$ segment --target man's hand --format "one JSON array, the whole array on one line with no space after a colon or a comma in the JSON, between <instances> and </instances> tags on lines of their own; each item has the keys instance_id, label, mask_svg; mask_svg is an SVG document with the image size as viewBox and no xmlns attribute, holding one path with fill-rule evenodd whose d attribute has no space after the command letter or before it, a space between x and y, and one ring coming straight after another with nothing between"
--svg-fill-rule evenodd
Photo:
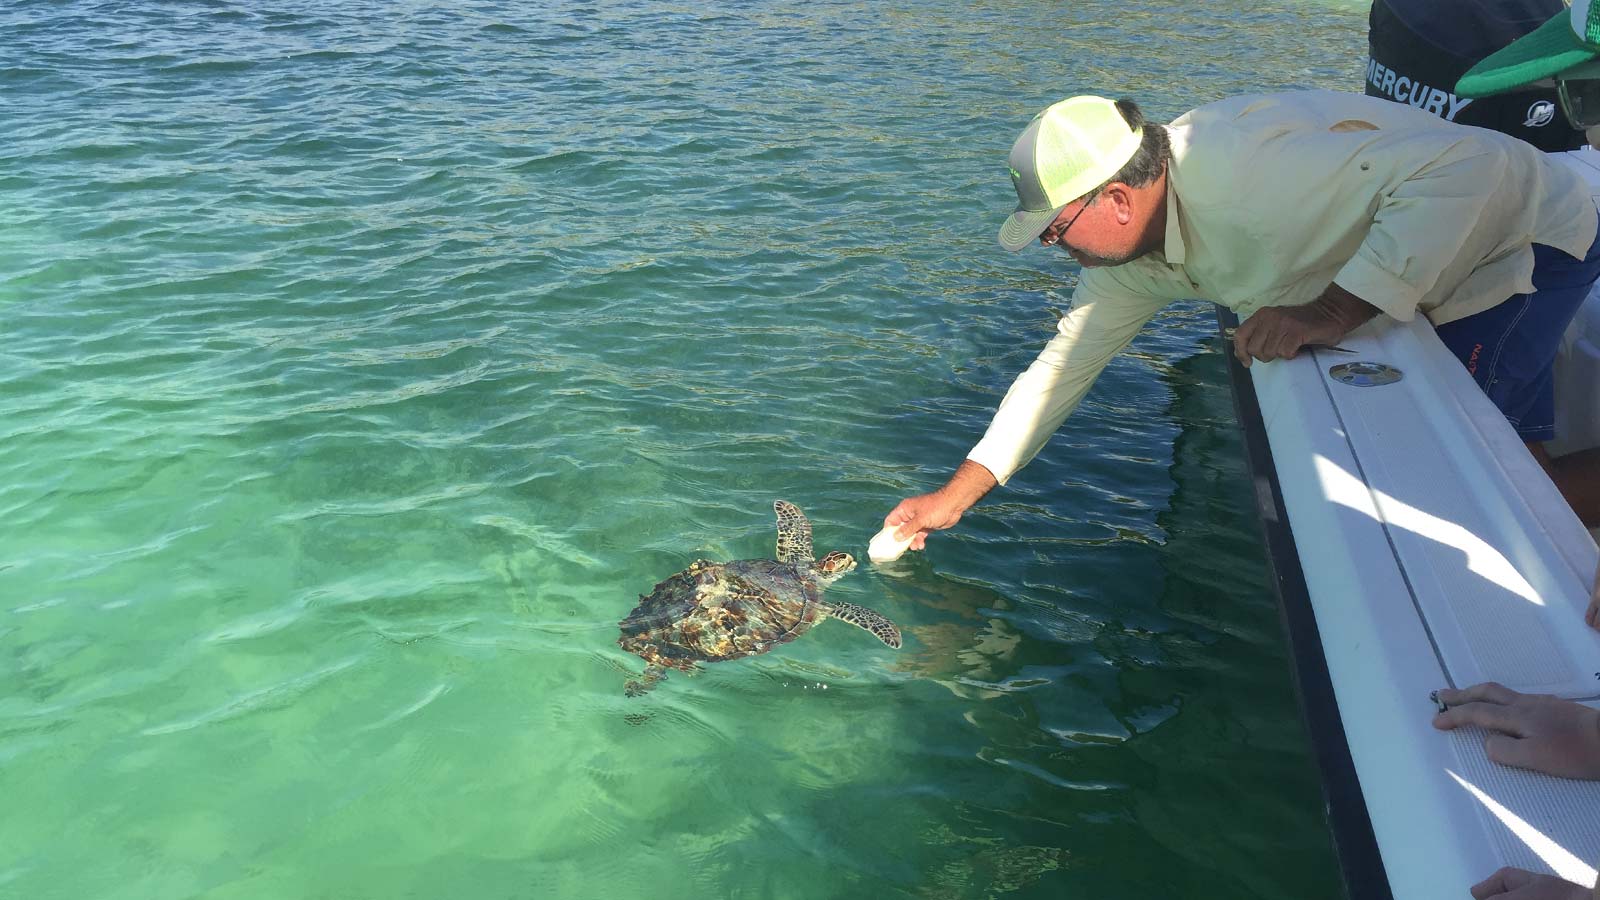
<instances>
[{"instance_id":1,"label":"man's hand","mask_svg":"<svg viewBox=\"0 0 1600 900\"><path fill-rule=\"evenodd\" d=\"M970 460L965 460L944 487L936 491L903 500L885 517L884 526L896 526L896 539L902 539L913 534L910 549L919 551L924 549L927 535L934 530L941 530L954 526L965 512L998 483L988 469Z\"/></svg>"},{"instance_id":2,"label":"man's hand","mask_svg":"<svg viewBox=\"0 0 1600 900\"><path fill-rule=\"evenodd\" d=\"M1254 359L1263 361L1294 358L1302 347L1311 344L1333 345L1355 328L1377 315L1379 309L1331 283L1315 301L1299 306L1265 307L1256 311L1235 330L1233 342L1235 354L1241 364L1248 367Z\"/></svg>"},{"instance_id":3,"label":"man's hand","mask_svg":"<svg viewBox=\"0 0 1600 900\"><path fill-rule=\"evenodd\" d=\"M1503 900L1592 900L1591 889L1551 875L1535 874L1522 869L1507 867L1499 870L1487 879L1471 888L1471 896L1477 900L1496 898Z\"/></svg>"},{"instance_id":4,"label":"man's hand","mask_svg":"<svg viewBox=\"0 0 1600 900\"><path fill-rule=\"evenodd\" d=\"M897 540L903 540L907 534L913 534L909 549L920 551L925 549L926 537L931 531L950 528L958 522L966 509L941 490L902 500L884 520L885 527L897 526L895 536Z\"/></svg>"},{"instance_id":5,"label":"man's hand","mask_svg":"<svg viewBox=\"0 0 1600 900\"><path fill-rule=\"evenodd\" d=\"M1548 695L1524 695L1491 681L1460 690L1440 689L1437 697L1451 708L1434 716L1433 725L1446 731L1466 724L1494 731L1484 742L1488 757L1498 763L1569 778L1600 780L1600 712L1580 704Z\"/></svg>"},{"instance_id":6,"label":"man's hand","mask_svg":"<svg viewBox=\"0 0 1600 900\"><path fill-rule=\"evenodd\" d=\"M1600 631L1600 569L1597 569L1590 600L1585 616L1586 623L1592 628Z\"/></svg>"}]
</instances>

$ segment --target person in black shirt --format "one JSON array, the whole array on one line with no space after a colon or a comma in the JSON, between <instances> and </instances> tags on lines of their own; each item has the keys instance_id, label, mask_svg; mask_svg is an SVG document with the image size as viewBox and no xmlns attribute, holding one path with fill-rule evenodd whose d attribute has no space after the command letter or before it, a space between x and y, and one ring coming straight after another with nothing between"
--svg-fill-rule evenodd
<instances>
[{"instance_id":1,"label":"person in black shirt","mask_svg":"<svg viewBox=\"0 0 1600 900\"><path fill-rule=\"evenodd\" d=\"M1566 19L1567 7L1559 0L1374 0L1369 17L1369 57L1365 78L1365 94L1412 106L1457 124L1482 127L1510 135L1546 152L1575 150L1587 144L1584 116L1574 116L1555 82L1535 76L1525 82L1500 84L1490 95L1475 91L1463 76L1502 56L1507 47L1550 42L1535 33L1552 31L1551 18ZM1600 449L1552 459L1542 446L1546 436L1525 439L1531 451L1587 526L1600 528ZM1474 317L1439 327L1439 337L1486 386L1502 379L1497 361L1481 372L1473 364L1479 348L1503 346L1499 329L1523 324L1519 313L1508 306L1502 313L1512 320ZM1549 384L1560 332L1537 344L1550 357L1528 370ZM1598 574L1595 591L1585 620L1600 630L1600 578ZM1546 416L1554 421L1553 397L1548 386L1541 388ZM1541 290L1537 308L1547 310L1555 292ZM1580 305L1588 292L1586 287L1569 300ZM1557 324L1564 331L1570 315ZM1528 294L1524 310L1534 308Z\"/></svg>"},{"instance_id":2,"label":"person in black shirt","mask_svg":"<svg viewBox=\"0 0 1600 900\"><path fill-rule=\"evenodd\" d=\"M1512 92L1474 99L1456 93L1456 81L1477 62L1534 30L1566 8L1561 0L1374 0L1369 19L1369 53L1365 81L1365 94L1411 105L1457 123L1492 129L1519 138L1546 152L1572 150L1586 144L1583 131L1573 128L1559 110L1555 87L1524 86Z\"/></svg>"}]
</instances>

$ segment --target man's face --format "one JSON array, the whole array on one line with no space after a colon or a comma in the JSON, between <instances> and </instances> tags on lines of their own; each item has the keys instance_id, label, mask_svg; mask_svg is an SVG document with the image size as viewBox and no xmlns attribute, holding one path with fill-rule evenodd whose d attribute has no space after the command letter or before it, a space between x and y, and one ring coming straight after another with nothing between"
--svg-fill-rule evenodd
<instances>
[{"instance_id":1,"label":"man's face","mask_svg":"<svg viewBox=\"0 0 1600 900\"><path fill-rule=\"evenodd\" d=\"M1085 268L1122 265L1143 255L1145 251L1138 246L1144 223L1134 221L1131 207L1127 204L1128 192L1123 186L1114 184L1081 200L1068 204L1039 236L1040 245L1059 247Z\"/></svg>"}]
</instances>

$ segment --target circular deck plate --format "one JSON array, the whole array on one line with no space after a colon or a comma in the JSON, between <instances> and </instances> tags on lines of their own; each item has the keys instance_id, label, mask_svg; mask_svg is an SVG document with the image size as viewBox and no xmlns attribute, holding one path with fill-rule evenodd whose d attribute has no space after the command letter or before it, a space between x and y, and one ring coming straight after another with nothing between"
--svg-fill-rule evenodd
<instances>
[{"instance_id":1,"label":"circular deck plate","mask_svg":"<svg viewBox=\"0 0 1600 900\"><path fill-rule=\"evenodd\" d=\"M1383 363L1361 361L1334 365L1329 370L1329 375L1334 379L1344 384L1361 387L1387 385L1400 381L1403 377L1401 370Z\"/></svg>"}]
</instances>

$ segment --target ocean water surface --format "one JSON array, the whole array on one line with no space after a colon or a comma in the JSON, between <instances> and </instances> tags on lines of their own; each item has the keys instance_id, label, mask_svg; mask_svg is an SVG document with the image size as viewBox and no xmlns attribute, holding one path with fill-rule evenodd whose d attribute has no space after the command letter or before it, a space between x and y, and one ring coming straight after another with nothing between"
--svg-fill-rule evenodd
<instances>
[{"instance_id":1,"label":"ocean water surface","mask_svg":"<svg viewBox=\"0 0 1600 900\"><path fill-rule=\"evenodd\" d=\"M907 638L899 652L836 622L766 655L672 677L642 699L622 695L644 664L616 647L617 623L654 583L693 561L770 555L778 497L809 513L818 547L858 554L898 499L942 484L1067 305L1077 269L1063 254L1001 252L994 234L1013 202L1003 156L1033 111L1075 92L1135 97L1159 120L1238 91L1361 86L1366 10L1358 3L963 2L803 3L203 0L146 3L18 0L0 8L5 136L0 148L0 897L113 898L1339 897L1312 757L1298 717L1209 308L1177 305L1122 355L1039 459L922 554L848 575L830 593L893 618Z\"/></svg>"}]
</instances>

